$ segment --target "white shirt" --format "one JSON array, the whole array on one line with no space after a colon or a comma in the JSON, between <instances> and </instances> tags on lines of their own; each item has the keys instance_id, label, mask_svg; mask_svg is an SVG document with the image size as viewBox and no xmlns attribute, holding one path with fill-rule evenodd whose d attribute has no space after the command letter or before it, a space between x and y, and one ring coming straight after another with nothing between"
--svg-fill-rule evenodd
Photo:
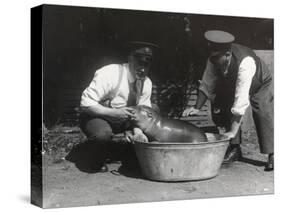
<instances>
[{"instance_id":1,"label":"white shirt","mask_svg":"<svg viewBox=\"0 0 281 212\"><path fill-rule=\"evenodd\" d=\"M111 64L106 66L105 66L100 69L96 71L93 79L89 86L83 91L81 98L80 106L85 107L97 105L101 101L107 99L110 95L116 89L118 85L119 77L121 74L121 70L123 67L123 74L118 92L115 96L111 101L111 108L117 108L126 107L129 95L129 83L133 82L134 79L130 72L127 64ZM152 88L152 82L147 76L144 82L142 95L140 97L138 105L145 105L151 107L151 102L150 100Z\"/></svg>"},{"instance_id":2,"label":"white shirt","mask_svg":"<svg viewBox=\"0 0 281 212\"><path fill-rule=\"evenodd\" d=\"M235 92L234 103L231 109L232 114L237 115L244 115L245 112L247 108L250 104L249 99L249 92L252 80L253 77L256 71L256 66L255 62L253 58L249 56L246 56L241 62L239 66L237 79L236 84ZM212 63L208 60L206 66L202 79L201 85L199 86L199 90L201 90L209 99L213 100L215 96L215 88L216 82L218 78L214 71L214 67Z\"/></svg>"}]
</instances>

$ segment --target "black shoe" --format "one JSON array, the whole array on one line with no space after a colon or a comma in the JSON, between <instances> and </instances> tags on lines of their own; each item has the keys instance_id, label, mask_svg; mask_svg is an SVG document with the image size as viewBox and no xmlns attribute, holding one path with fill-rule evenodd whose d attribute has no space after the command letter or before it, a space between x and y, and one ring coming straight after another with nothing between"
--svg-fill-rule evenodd
<instances>
[{"instance_id":1,"label":"black shoe","mask_svg":"<svg viewBox=\"0 0 281 212\"><path fill-rule=\"evenodd\" d=\"M268 161L265 166L265 171L273 171L274 169L274 154L272 153L273 154L269 154L268 157Z\"/></svg>"},{"instance_id":2,"label":"black shoe","mask_svg":"<svg viewBox=\"0 0 281 212\"><path fill-rule=\"evenodd\" d=\"M235 161L237 161L242 157L242 153L240 145L232 144L230 144L228 148L224 157L223 164L229 164Z\"/></svg>"}]
</instances>

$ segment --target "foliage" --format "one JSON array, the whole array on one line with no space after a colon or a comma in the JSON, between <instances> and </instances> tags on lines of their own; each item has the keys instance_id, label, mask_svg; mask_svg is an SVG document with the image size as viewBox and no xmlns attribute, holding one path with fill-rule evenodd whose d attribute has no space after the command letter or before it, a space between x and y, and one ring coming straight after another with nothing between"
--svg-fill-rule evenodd
<instances>
[{"instance_id":1,"label":"foliage","mask_svg":"<svg viewBox=\"0 0 281 212\"><path fill-rule=\"evenodd\" d=\"M160 109L161 115L166 116L172 118L177 118L181 117L181 115L186 106L192 91L196 89L196 85L188 85L187 81L185 80L179 81L181 80L168 80L166 81L161 83L156 86L157 92L153 92L154 97L153 95L152 102L156 104L157 104Z\"/></svg>"}]
</instances>

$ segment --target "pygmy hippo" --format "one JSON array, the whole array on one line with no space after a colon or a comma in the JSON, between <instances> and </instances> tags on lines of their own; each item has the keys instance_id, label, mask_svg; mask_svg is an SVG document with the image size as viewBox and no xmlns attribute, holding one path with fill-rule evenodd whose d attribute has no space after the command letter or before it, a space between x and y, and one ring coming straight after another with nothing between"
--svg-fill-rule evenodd
<instances>
[{"instance_id":1,"label":"pygmy hippo","mask_svg":"<svg viewBox=\"0 0 281 212\"><path fill-rule=\"evenodd\" d=\"M166 143L192 143L207 142L207 138L203 130L199 128L192 124L182 120L163 118L154 110L147 106L141 105L139 106L133 107L135 116L132 120L133 125L141 129L147 137L148 137L149 141L156 141Z\"/></svg>"}]
</instances>

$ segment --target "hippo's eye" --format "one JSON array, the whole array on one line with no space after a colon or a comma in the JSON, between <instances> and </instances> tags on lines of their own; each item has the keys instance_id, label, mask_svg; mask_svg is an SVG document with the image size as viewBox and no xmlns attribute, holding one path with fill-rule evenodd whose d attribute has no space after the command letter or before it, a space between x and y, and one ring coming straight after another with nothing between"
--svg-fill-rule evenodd
<instances>
[{"instance_id":1,"label":"hippo's eye","mask_svg":"<svg viewBox=\"0 0 281 212\"><path fill-rule=\"evenodd\" d=\"M147 115L150 119L151 118L153 117L152 113L148 112L147 111Z\"/></svg>"}]
</instances>

